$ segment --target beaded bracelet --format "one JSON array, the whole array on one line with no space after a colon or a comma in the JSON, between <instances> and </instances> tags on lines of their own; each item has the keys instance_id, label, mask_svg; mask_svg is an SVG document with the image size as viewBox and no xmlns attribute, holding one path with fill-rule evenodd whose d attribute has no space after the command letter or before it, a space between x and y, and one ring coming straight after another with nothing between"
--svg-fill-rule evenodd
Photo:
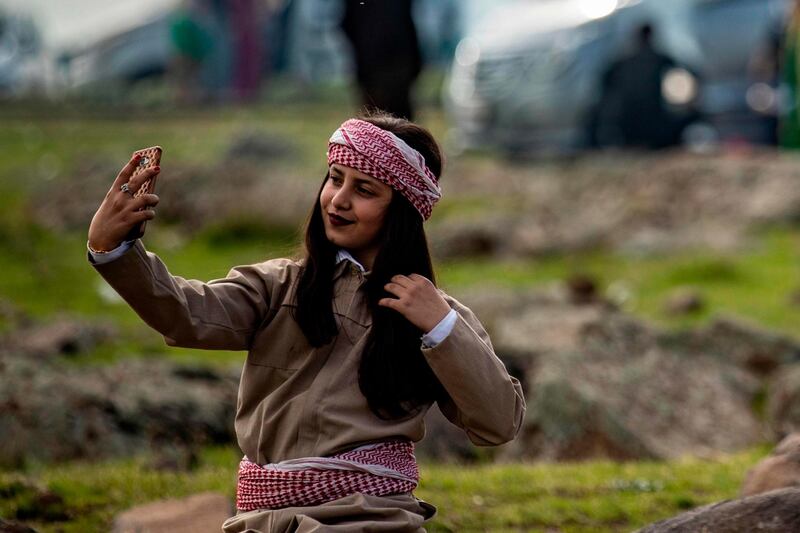
<instances>
[{"instance_id":1,"label":"beaded bracelet","mask_svg":"<svg viewBox=\"0 0 800 533\"><path fill-rule=\"evenodd\" d=\"M94 254L105 254L110 253L111 250L102 250L104 251L94 249L89 245L89 241L87 239L87 247L90 252Z\"/></svg>"}]
</instances>

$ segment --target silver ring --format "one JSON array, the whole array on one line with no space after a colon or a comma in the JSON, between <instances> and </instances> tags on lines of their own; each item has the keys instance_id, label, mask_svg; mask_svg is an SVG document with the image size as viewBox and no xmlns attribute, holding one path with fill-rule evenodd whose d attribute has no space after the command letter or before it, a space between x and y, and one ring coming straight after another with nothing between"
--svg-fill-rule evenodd
<instances>
[{"instance_id":1,"label":"silver ring","mask_svg":"<svg viewBox=\"0 0 800 533\"><path fill-rule=\"evenodd\" d=\"M128 183L125 183L120 186L120 190L132 196L134 195L132 191L130 191Z\"/></svg>"}]
</instances>

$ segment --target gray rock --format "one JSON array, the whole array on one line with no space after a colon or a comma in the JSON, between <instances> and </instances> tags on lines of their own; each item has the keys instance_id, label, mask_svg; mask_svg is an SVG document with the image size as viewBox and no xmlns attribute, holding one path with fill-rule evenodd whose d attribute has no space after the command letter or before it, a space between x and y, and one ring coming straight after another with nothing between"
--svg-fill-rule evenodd
<instances>
[{"instance_id":1,"label":"gray rock","mask_svg":"<svg viewBox=\"0 0 800 533\"><path fill-rule=\"evenodd\" d=\"M509 231L513 231L514 221L510 221L507 217L496 215L491 215L478 218L470 217L466 219L458 218L440 223L430 231L431 248L437 257L448 258L485 256L492 256L500 254L507 250L507 238Z\"/></svg>"},{"instance_id":2,"label":"gray rock","mask_svg":"<svg viewBox=\"0 0 800 533\"><path fill-rule=\"evenodd\" d=\"M767 376L780 366L800 362L800 343L785 335L768 330L739 318L727 317L718 317L708 326L686 333L682 332L662 336L663 342L672 349L689 355L698 354L710 355L731 363L759 377Z\"/></svg>"},{"instance_id":3,"label":"gray rock","mask_svg":"<svg viewBox=\"0 0 800 533\"><path fill-rule=\"evenodd\" d=\"M292 153L293 149L292 145L283 138L279 138L263 132L253 131L246 131L238 134L234 137L226 153L225 158L230 161L239 161L243 159L247 159L257 161L268 161L287 156Z\"/></svg>"},{"instance_id":4,"label":"gray rock","mask_svg":"<svg viewBox=\"0 0 800 533\"><path fill-rule=\"evenodd\" d=\"M17 478L11 477L0 483L0 498L4 503L4 512L6 517L24 521L50 522L67 520L70 516L70 511L61 495L37 483L32 482L24 478ZM0 527L0 531L28 531L27 527L20 523L14 522L4 523L0 520L0 526L6 526L8 530Z\"/></svg>"},{"instance_id":5,"label":"gray rock","mask_svg":"<svg viewBox=\"0 0 800 533\"><path fill-rule=\"evenodd\" d=\"M669 519L658 522L641 529L638 533L689 533L702 532L725 533L759 532L768 533L786 533L800 531L800 489L790 488L764 493L737 500L730 500L701 507Z\"/></svg>"},{"instance_id":6,"label":"gray rock","mask_svg":"<svg viewBox=\"0 0 800 533\"><path fill-rule=\"evenodd\" d=\"M780 374L772 382L768 392L766 413L768 422L773 434L779 438L800 431L800 364L794 364L782 366Z\"/></svg>"},{"instance_id":7,"label":"gray rock","mask_svg":"<svg viewBox=\"0 0 800 533\"><path fill-rule=\"evenodd\" d=\"M688 454L706 455L716 451L734 451L762 442L765 435L759 422L751 411L746 376L734 368L730 368L711 358L687 359L655 348L642 352L601 351L595 347L573 352L541 357L534 377L529 377L528 410L522 436L515 444L519 456L551 460L601 458L605 457L614 459L673 458ZM746 383L743 387L734 386L736 382Z\"/></svg>"},{"instance_id":8,"label":"gray rock","mask_svg":"<svg viewBox=\"0 0 800 533\"><path fill-rule=\"evenodd\" d=\"M664 304L664 311L668 314L678 316L697 312L702 310L706 305L705 300L700 291L689 287L684 287L672 290L668 295Z\"/></svg>"},{"instance_id":9,"label":"gray rock","mask_svg":"<svg viewBox=\"0 0 800 533\"><path fill-rule=\"evenodd\" d=\"M155 360L129 360L107 367L72 368L59 364L12 357L4 359L5 371L0 376L0 433L3 445L0 449L0 464L17 465L31 458L53 461L81 458L97 458L128 455L149 448L162 451L168 456L171 449L190 450L202 444L234 442L233 416L235 412L238 375L227 376L217 372L215 380L187 377L182 365ZM164 458L164 466L189 468L192 464L191 453Z\"/></svg>"},{"instance_id":10,"label":"gray rock","mask_svg":"<svg viewBox=\"0 0 800 533\"><path fill-rule=\"evenodd\" d=\"M447 225L431 227L433 237L446 228L447 240L483 244L506 255L525 257L606 247L629 253L648 254L700 247L721 250L737 249L747 242L748 229L767 223L796 220L800 211L800 182L794 159L772 157L769 152L744 161L725 158L701 157L674 152L656 155L590 155L570 162L509 165L498 162L454 161L448 173L459 178L457 185L450 187L444 180L445 196L449 201L470 203L478 199L491 199L492 209L475 209L446 213ZM480 228L491 228L499 210L505 215L503 232L482 233ZM463 248L445 246L440 252L447 257L463 253Z\"/></svg>"},{"instance_id":11,"label":"gray rock","mask_svg":"<svg viewBox=\"0 0 800 533\"><path fill-rule=\"evenodd\" d=\"M748 473L742 487L741 496L744 497L783 488L800 487L800 433L793 433L782 440L770 455L754 466Z\"/></svg>"},{"instance_id":12,"label":"gray rock","mask_svg":"<svg viewBox=\"0 0 800 533\"><path fill-rule=\"evenodd\" d=\"M287 171L265 173L259 162L249 157L202 166L187 165L176 162L162 165L164 175L157 181L156 192L163 200L157 209L158 223L177 225L182 235L194 235L214 224L227 221L258 221L262 226L262 234L268 236L263 228L278 227L299 228L312 205L319 182ZM97 208L97 199L103 197L107 190L109 177L120 171L117 163L96 161L90 155L73 174L81 177L82 194L62 197L52 194L52 183L43 183L33 194L33 217L36 223L60 231L67 229L83 230ZM251 145L248 153L254 155L259 149ZM210 218L207 213L216 213Z\"/></svg>"},{"instance_id":13,"label":"gray rock","mask_svg":"<svg viewBox=\"0 0 800 533\"><path fill-rule=\"evenodd\" d=\"M66 316L51 317L47 322L32 324L15 330L6 341L8 350L21 352L23 355L41 358L56 356L62 356L69 357L86 352L114 337L118 330L112 325L107 323L77 319Z\"/></svg>"},{"instance_id":14,"label":"gray rock","mask_svg":"<svg viewBox=\"0 0 800 533\"><path fill-rule=\"evenodd\" d=\"M589 304L598 302L601 298L598 286L598 281L592 276L585 274L575 274L566 280L566 285L568 290L571 303L576 304Z\"/></svg>"},{"instance_id":15,"label":"gray rock","mask_svg":"<svg viewBox=\"0 0 800 533\"><path fill-rule=\"evenodd\" d=\"M469 305L490 311L494 347L509 369L513 368L525 386L528 409L524 427L519 438L502 450L501 458L511 460L522 458L556 460L604 457L616 459L671 458L686 454L704 455L721 450L733 451L762 442L767 433L751 407L762 386L759 378L737 366L735 358L722 357L709 347L709 353L689 351L669 334L616 310L606 303L574 304L568 291L561 289L532 294L521 290L519 294L466 295L461 299ZM695 339L692 333L684 333L691 340ZM759 343L752 338L751 347Z\"/></svg>"},{"instance_id":16,"label":"gray rock","mask_svg":"<svg viewBox=\"0 0 800 533\"><path fill-rule=\"evenodd\" d=\"M8 521L0 518L0 533L36 533L38 531L24 524L18 522Z\"/></svg>"}]
</instances>

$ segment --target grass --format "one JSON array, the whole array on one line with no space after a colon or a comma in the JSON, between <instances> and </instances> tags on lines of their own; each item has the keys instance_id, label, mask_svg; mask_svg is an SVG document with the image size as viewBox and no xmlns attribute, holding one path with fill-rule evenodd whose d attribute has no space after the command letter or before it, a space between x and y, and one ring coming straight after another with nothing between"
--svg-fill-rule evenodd
<instances>
[{"instance_id":1,"label":"grass","mask_svg":"<svg viewBox=\"0 0 800 533\"><path fill-rule=\"evenodd\" d=\"M437 506L440 512L427 529L432 532L479 531L495 532L550 531L597 533L628 531L699 505L736 497L745 472L766 452L762 448L705 460L689 458L670 462L648 462L628 463L592 462L573 464L457 465L421 464L422 480L417 496ZM165 498L178 498L204 491L219 491L233 499L235 492L235 469L240 457L236 448L204 448L197 468L190 472L167 472L148 469L146 456L95 463L77 462L52 466L32 465L24 472L0 472L0 514L4 517L28 516L27 523L45 533L88 533L109 531L114 515L131 506ZM29 519L35 512L30 492L16 487L35 486L52 491L63 498L63 505L50 514L57 520Z\"/></svg>"},{"instance_id":2,"label":"grass","mask_svg":"<svg viewBox=\"0 0 800 533\"><path fill-rule=\"evenodd\" d=\"M80 177L73 174L78 162L88 156L100 161L124 161L133 149L158 143L165 147L165 166L171 162L203 164L219 161L236 134L253 129L290 138L295 147L293 159L275 162L317 181L326 137L354 108L326 103L299 104L288 101L285 105L203 110L191 115L178 111L152 115L121 112L112 117L101 114L42 112L28 116L0 108L4 124L0 131L0 193L5 201L0 217L0 299L41 320L63 312L114 323L120 331L114 342L72 359L75 364L104 364L127 357L152 356L224 366L241 363L244 354L170 348L107 288L85 259L85 232L49 231L34 224L30 211L30 192L46 183L55 194L80 194ZM423 481L417 495L441 507L430 531L626 531L694 506L735 496L745 470L766 452L760 449L710 460L690 459L665 463L596 463L549 465L479 465L471 467L423 464ZM800 287L800 229L793 227L767 229L754 236L754 247L731 255L700 250L660 256L629 256L604 250L514 261L474 258L438 263L439 282L450 292L490 283L517 289L540 286L578 274L590 274L630 312L670 327L698 326L716 314L734 314L795 336L800 308L789 299ZM199 468L187 474L149 471L145 457L97 463L34 465L23 471L0 473L0 516L10 517L32 512L30 491L14 481L29 480L64 496L65 506L52 512L69 518L53 522L29 521L43 531L84 532L107 531L113 515L130 505L212 489L233 495L237 452L231 448L204 449ZM292 254L297 236L292 228L263 228L249 220L223 221L186 242L174 238L175 229L159 223L149 226L145 244L159 255L175 274L204 280L225 276L230 267ZM694 287L707 301L703 310L683 317L670 316L663 308L664 299L677 287ZM466 198L443 205L445 211L478 211L486 207L484 199ZM440 138L447 127L439 110L424 109L421 118ZM11 323L0 314L0 331ZM512 201L503 208L516 209Z\"/></svg>"},{"instance_id":3,"label":"grass","mask_svg":"<svg viewBox=\"0 0 800 533\"><path fill-rule=\"evenodd\" d=\"M165 162L208 163L220 160L236 132L257 129L271 135L284 135L297 147L294 157L274 164L299 169L311 179L318 180L322 147L330 131L354 109L328 102L288 102L282 105L265 104L247 108L225 107L187 112L163 110L152 116L134 113L110 116L86 114L48 112L26 118L0 106L5 125L0 131L0 192L6 201L0 219L0 298L7 299L38 317L61 311L108 317L145 339L136 316L120 304L102 299L99 279L86 264L84 250L85 234L47 232L31 223L28 192L43 183L51 184L55 194L77 194L74 184L81 178L71 174L77 161L88 154L109 161L123 161L133 149L158 142L165 146ZM509 261L473 259L440 263L437 267L443 287L456 291L463 287L490 282L518 288L540 285L581 273L592 275L620 301L627 310L669 326L686 327L703 322L715 314L725 313L743 316L763 325L794 334L800 315L800 306L791 303L790 297L800 286L800 228L790 227L767 230L755 238L756 246L747 251L727 255L699 250L663 256L627 256L603 250L543 258ZM175 274L203 279L224 276L234 264L250 263L293 252L297 238L291 228L276 228L272 232L253 227L224 227L231 221L221 221L219 226L178 247L169 243L170 228L155 223L149 227L146 245L160 254ZM676 319L663 310L664 299L675 287L696 287L707 303L702 311ZM440 110L425 107L420 119L441 137L447 128ZM480 210L487 202L467 197L457 202L447 200L445 210ZM232 241L228 238L235 233L246 238Z\"/></svg>"},{"instance_id":4,"label":"grass","mask_svg":"<svg viewBox=\"0 0 800 533\"><path fill-rule=\"evenodd\" d=\"M725 314L743 317L761 325L795 336L800 318L800 306L792 302L792 296L800 287L800 231L789 228L773 228L756 235L756 245L747 251L731 254L690 251L663 256L627 256L607 251L598 251L528 260L500 261L488 258L476 260L472 259L441 264L438 272L444 286L453 290L487 282L507 287L518 288L541 285L583 274L594 278L609 295L621 302L625 310L668 327L680 328L698 325L717 315ZM690 287L698 291L707 303L703 310L684 316L672 316L664 308L664 302L675 288Z\"/></svg>"},{"instance_id":5,"label":"grass","mask_svg":"<svg viewBox=\"0 0 800 533\"><path fill-rule=\"evenodd\" d=\"M606 251L597 251L558 257L510 261L499 261L487 258L443 262L438 265L439 282L450 292L488 283L514 288L543 286L581 272L595 277L603 288L623 302L623 309L668 327L680 328L700 325L718 314L736 315L795 337L800 317L800 307L789 298L798 288L800 257L800 232L784 228L765 232L751 250L734 255L689 252L663 257L628 257ZM140 353L222 365L241 362L243 355L237 352L213 352L166 347L158 334L148 329L124 303L117 299L85 260L85 237L78 235L55 235L43 230L28 230L29 244L0 242L0 296L36 317L44 318L58 312L111 320L120 328L121 334L116 343L76 358L77 362L103 362ZM146 244L161 257L174 273L188 278L209 279L224 277L232 266L293 254L297 236L286 230L230 241L225 233L213 229L178 247L166 245L168 230L154 226ZM664 310L664 302L675 287L692 286L703 295L706 305L701 311L684 316L671 316Z\"/></svg>"}]
</instances>

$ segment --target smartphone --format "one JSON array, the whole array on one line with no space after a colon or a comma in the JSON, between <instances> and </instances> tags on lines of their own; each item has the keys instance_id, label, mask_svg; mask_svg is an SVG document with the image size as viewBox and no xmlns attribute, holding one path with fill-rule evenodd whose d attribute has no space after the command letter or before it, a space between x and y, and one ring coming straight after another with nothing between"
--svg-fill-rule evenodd
<instances>
[{"instance_id":1,"label":"smartphone","mask_svg":"<svg viewBox=\"0 0 800 533\"><path fill-rule=\"evenodd\" d=\"M162 153L162 149L159 145L135 151L133 155L140 155L139 164L132 174L131 178L139 174L144 171L160 165ZM134 198L138 197L144 194L154 193L155 189L156 175L145 181L135 193ZM144 235L145 228L147 220L145 220L131 230L124 240L134 240L140 238Z\"/></svg>"}]
</instances>

